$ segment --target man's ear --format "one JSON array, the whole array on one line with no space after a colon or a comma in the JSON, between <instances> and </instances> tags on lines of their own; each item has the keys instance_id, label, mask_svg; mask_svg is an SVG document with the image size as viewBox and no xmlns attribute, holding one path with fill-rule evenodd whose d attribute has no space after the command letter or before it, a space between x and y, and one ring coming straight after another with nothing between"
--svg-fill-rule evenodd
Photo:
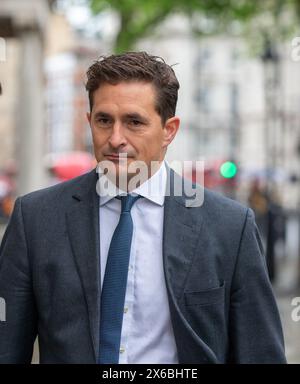
<instances>
[{"instance_id":1,"label":"man's ear","mask_svg":"<svg viewBox=\"0 0 300 384\"><path fill-rule=\"evenodd\" d=\"M91 127L91 113L89 112L87 112L86 115L88 121Z\"/></svg>"},{"instance_id":2,"label":"man's ear","mask_svg":"<svg viewBox=\"0 0 300 384\"><path fill-rule=\"evenodd\" d=\"M164 128L164 133L163 148L165 148L172 142L176 135L180 125L180 121L179 117L175 116L171 118L170 118L166 121L163 130Z\"/></svg>"}]
</instances>

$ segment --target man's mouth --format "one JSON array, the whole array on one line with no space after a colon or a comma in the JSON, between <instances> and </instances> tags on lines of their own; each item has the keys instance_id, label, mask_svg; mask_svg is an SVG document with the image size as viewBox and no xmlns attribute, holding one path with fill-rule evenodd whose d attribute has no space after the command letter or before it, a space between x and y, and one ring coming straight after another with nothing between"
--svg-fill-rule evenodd
<instances>
[{"instance_id":1,"label":"man's mouth","mask_svg":"<svg viewBox=\"0 0 300 384\"><path fill-rule=\"evenodd\" d=\"M125 153L126 154L122 153L117 153L119 154L109 154L104 156L109 160L114 161L125 161L127 159L131 158L131 156L129 156Z\"/></svg>"}]
</instances>

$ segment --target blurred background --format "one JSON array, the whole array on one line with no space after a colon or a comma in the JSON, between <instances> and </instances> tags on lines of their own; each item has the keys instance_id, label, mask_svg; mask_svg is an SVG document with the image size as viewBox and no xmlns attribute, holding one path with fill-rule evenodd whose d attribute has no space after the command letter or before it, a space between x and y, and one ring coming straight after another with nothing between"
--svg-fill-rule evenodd
<instances>
[{"instance_id":1,"label":"blurred background","mask_svg":"<svg viewBox=\"0 0 300 384\"><path fill-rule=\"evenodd\" d=\"M289 363L300 363L300 315L292 320L293 298L300 297L300 51L300 0L121 0L0 0L0 240L4 232L17 196L66 180L86 172L95 167L90 130L86 118L88 103L85 87L85 73L90 64L100 56L132 50L143 50L162 57L173 67L181 85L177 112L182 122L179 134L168 150L167 160L205 160L204 181L206 186L250 206L254 210L263 241L270 278L273 284L283 322L287 355ZM196 180L198 170L194 170L185 176Z\"/></svg>"}]
</instances>

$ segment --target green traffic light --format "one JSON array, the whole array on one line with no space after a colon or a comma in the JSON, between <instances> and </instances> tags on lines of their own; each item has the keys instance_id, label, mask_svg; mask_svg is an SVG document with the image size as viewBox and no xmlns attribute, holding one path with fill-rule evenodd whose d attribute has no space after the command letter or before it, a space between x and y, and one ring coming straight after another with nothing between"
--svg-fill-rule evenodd
<instances>
[{"instance_id":1,"label":"green traffic light","mask_svg":"<svg viewBox=\"0 0 300 384\"><path fill-rule=\"evenodd\" d=\"M220 174L225 178L232 178L236 175L237 171L237 167L236 164L230 161L227 161L223 163L220 168Z\"/></svg>"}]
</instances>

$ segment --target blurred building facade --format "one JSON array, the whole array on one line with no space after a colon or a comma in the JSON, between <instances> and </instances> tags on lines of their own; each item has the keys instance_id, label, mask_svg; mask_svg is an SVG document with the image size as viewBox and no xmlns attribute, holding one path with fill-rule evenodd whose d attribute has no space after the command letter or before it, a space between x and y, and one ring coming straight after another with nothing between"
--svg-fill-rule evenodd
<instances>
[{"instance_id":1,"label":"blurred building facade","mask_svg":"<svg viewBox=\"0 0 300 384\"><path fill-rule=\"evenodd\" d=\"M92 144L86 114L89 108L85 86L85 77L86 71L91 62L98 56L101 51L101 47L96 41L86 40L78 36L71 28L65 16L61 14L53 14L49 24L45 64L45 104L46 114L47 148L48 152L55 153L60 153L72 151L92 151Z\"/></svg>"},{"instance_id":2,"label":"blurred building facade","mask_svg":"<svg viewBox=\"0 0 300 384\"><path fill-rule=\"evenodd\" d=\"M299 64L291 60L290 43L284 43L277 49L280 53L274 79L268 79L264 62L261 57L255 57L250 53L247 43L241 38L215 35L211 37L200 38L193 35L188 19L180 15L174 15L167 19L154 35L143 40L138 44L138 48L163 57L169 64L173 64L181 85L177 112L182 122L179 134L168 150L168 160L192 160L203 159L207 162L220 159L234 159L242 172L239 187L240 198L246 200L249 183L258 178L264 183L270 183L281 197L281 203L288 208L295 208L299 203L299 183L292 182L293 175L299 177L299 151L300 113L298 108L300 95L299 83L300 69ZM267 96L269 86L271 90L272 109L268 116ZM267 125L269 132L266 136Z\"/></svg>"},{"instance_id":3,"label":"blurred building facade","mask_svg":"<svg viewBox=\"0 0 300 384\"><path fill-rule=\"evenodd\" d=\"M44 140L43 87L43 71L42 67L44 39L50 8L53 1L49 0L30 0L26 1L18 0L2 0L0 10L0 36L7 41L8 52L10 50L12 39L16 39L18 43L18 54L7 57L7 68L15 73L11 72L1 98L8 100L3 103L10 103L9 98L14 99L14 106L13 121L7 122L6 135L10 137L8 129L11 123L10 133L15 128L13 142L17 168L17 183L18 193L26 193L45 185L44 170L42 162L44 151Z\"/></svg>"},{"instance_id":4,"label":"blurred building facade","mask_svg":"<svg viewBox=\"0 0 300 384\"><path fill-rule=\"evenodd\" d=\"M181 84L177 112L183 122L178 135L168 150L167 160L204 160L208 162L219 160L234 159L242 172L239 186L241 195L248 189L248 181L256 177L265 181L268 168L272 167L271 181L275 181L286 207L296 207L300 201L299 182L290 183L291 175L295 181L299 177L300 115L298 107L300 100L299 80L300 74L299 63L291 61L290 46L287 42L279 47L280 59L277 63L277 76L271 85L271 98L276 103L268 116L266 94L269 88L265 64L260 57L254 57L249 54L247 43L240 38L227 36L197 37L193 34L188 19L180 15L173 15L162 24L155 33L138 43L137 48L164 57L167 63L172 64ZM8 39L7 62L1 64L1 78L4 94L0 100L1 115L0 128L1 139L0 166L13 156L22 164L18 148L29 141L26 130L19 134L20 126L33 126L38 135L31 139L36 145L40 140L39 162L47 152L58 153L76 150L92 151L91 136L85 113L89 108L84 84L86 71L91 62L102 54L109 54L112 50L113 21L108 14L100 19L100 23L110 26L110 33L103 38L88 36L77 32L70 26L65 15L52 11L41 19L46 21L41 31L38 22L36 29L44 44L36 46L44 55L41 85L34 87L40 96L35 109L38 113L33 120L20 121L19 110L23 100L29 102L20 90L20 77L26 72L27 79L22 86L30 88L34 63L30 62L31 68L24 66L22 39L12 38ZM29 157L30 145L22 156ZM16 14L18 0L13 0ZM37 2L32 0L33 7L37 7ZM31 109L35 108L32 100ZM33 96L37 101L37 93Z\"/></svg>"},{"instance_id":5,"label":"blurred building facade","mask_svg":"<svg viewBox=\"0 0 300 384\"><path fill-rule=\"evenodd\" d=\"M0 170L7 167L10 162L14 159L16 154L15 149L15 132L16 126L17 104L17 95L18 79L16 75L18 72L19 50L19 45L16 39L11 39L6 45L6 60L0 63L0 79L2 91L2 95L0 97L0 117L1 115L0 124Z\"/></svg>"},{"instance_id":6,"label":"blurred building facade","mask_svg":"<svg viewBox=\"0 0 300 384\"><path fill-rule=\"evenodd\" d=\"M2 94L0 100L1 119L0 124L0 172L15 164L17 175L17 187L16 194L22 194L47 185L48 181L45 166L45 155L50 152L58 153L76 150L83 150L92 151L92 142L86 117L88 106L87 96L84 85L86 70L92 60L98 56L101 49L97 43L78 38L64 15L52 11L50 7L51 1L44 1L34 0L27 2L26 7L22 0L5 1L3 8L1 2L0 19L0 37L4 37L6 45L6 60L0 63L0 79L2 87Z\"/></svg>"}]
</instances>

